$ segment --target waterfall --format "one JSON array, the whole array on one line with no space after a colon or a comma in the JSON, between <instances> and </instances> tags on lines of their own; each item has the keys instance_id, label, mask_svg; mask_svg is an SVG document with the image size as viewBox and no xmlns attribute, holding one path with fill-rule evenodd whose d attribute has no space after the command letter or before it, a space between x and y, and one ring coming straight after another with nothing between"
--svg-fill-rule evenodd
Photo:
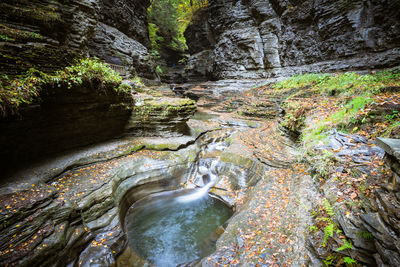
<instances>
[{"instance_id":1,"label":"waterfall","mask_svg":"<svg viewBox=\"0 0 400 267\"><path fill-rule=\"evenodd\" d=\"M218 174L217 167L220 161L220 157L215 157L217 158L212 158L210 163L207 161L211 159L203 159L202 157L191 173L191 174L197 178L194 180L202 181L203 185L202 187L193 189L192 193L177 197L175 201L182 202L189 202L203 198L207 195L210 188L217 183L218 179ZM204 150L205 152L220 151L224 150L227 146L222 141L213 140Z\"/></svg>"}]
</instances>

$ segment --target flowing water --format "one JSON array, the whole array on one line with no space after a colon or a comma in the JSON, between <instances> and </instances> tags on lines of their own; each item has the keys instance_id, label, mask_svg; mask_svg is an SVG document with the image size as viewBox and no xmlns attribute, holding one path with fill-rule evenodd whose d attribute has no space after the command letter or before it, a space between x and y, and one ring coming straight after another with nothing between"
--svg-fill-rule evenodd
<instances>
[{"instance_id":1,"label":"flowing water","mask_svg":"<svg viewBox=\"0 0 400 267\"><path fill-rule=\"evenodd\" d=\"M204 194L200 197L185 197L195 195L199 190L193 189L181 194L183 192L173 193L164 193L153 196L145 202L147 203L137 208L133 207L128 213L126 218L126 222L129 244L135 251L139 255L157 266L168 267L190 262L206 256L214 251L217 237L216 232L217 228L223 224L232 214L232 210L221 201Z\"/></svg>"},{"instance_id":2,"label":"flowing water","mask_svg":"<svg viewBox=\"0 0 400 267\"><path fill-rule=\"evenodd\" d=\"M223 202L209 195L208 190L218 181L218 170L219 158L201 159L192 168L190 176L194 178L202 187L197 188L153 194L135 203L129 210L125 218L126 228L129 245L138 255L157 266L163 267L176 266L180 264L192 262L211 254L215 249L215 243L218 237L217 231L218 227L224 224L232 215L233 211ZM226 148L223 142L218 142L214 140L203 148L203 152L220 151Z\"/></svg>"}]
</instances>

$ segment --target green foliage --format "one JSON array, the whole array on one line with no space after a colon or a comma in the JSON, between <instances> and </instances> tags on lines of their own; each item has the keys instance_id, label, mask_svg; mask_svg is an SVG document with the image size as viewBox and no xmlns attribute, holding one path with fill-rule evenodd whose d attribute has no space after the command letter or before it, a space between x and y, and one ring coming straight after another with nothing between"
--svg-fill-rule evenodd
<instances>
[{"instance_id":1,"label":"green foliage","mask_svg":"<svg viewBox=\"0 0 400 267\"><path fill-rule=\"evenodd\" d=\"M320 83L321 81L327 77L328 77L328 74L318 74L313 73L309 74L301 74L295 75L289 78L277 83L272 87L276 89L297 88L301 88L309 86Z\"/></svg>"},{"instance_id":2,"label":"green foliage","mask_svg":"<svg viewBox=\"0 0 400 267\"><path fill-rule=\"evenodd\" d=\"M201 8L208 5L207 0L152 0L151 5L148 9L149 27L149 37L154 51L159 51L162 46L181 52L187 49L186 41L183 34L191 20L194 13Z\"/></svg>"},{"instance_id":3,"label":"green foliage","mask_svg":"<svg viewBox=\"0 0 400 267\"><path fill-rule=\"evenodd\" d=\"M163 72L162 68L158 65L156 67L156 72L158 75L162 75L163 73Z\"/></svg>"},{"instance_id":4,"label":"green foliage","mask_svg":"<svg viewBox=\"0 0 400 267\"><path fill-rule=\"evenodd\" d=\"M346 265L347 266L353 266L357 265L357 261L352 258L348 257L344 257L343 260L343 261Z\"/></svg>"},{"instance_id":5,"label":"green foliage","mask_svg":"<svg viewBox=\"0 0 400 267\"><path fill-rule=\"evenodd\" d=\"M118 85L122 82L121 76L112 69L102 62L97 59L91 59L81 59L74 65L65 68L64 70L57 72L55 76L49 77L49 80L56 82L64 82L68 83L69 88L73 85L81 84L85 81L96 79L100 80L103 84L107 83L111 84Z\"/></svg>"},{"instance_id":6,"label":"green foliage","mask_svg":"<svg viewBox=\"0 0 400 267\"><path fill-rule=\"evenodd\" d=\"M354 98L340 110L329 117L328 120L333 124L347 124L360 110L364 109L367 104L373 101L373 99L364 97L360 96L362 97L358 97Z\"/></svg>"},{"instance_id":7,"label":"green foliage","mask_svg":"<svg viewBox=\"0 0 400 267\"><path fill-rule=\"evenodd\" d=\"M324 201L324 208L329 216L334 216L335 214L331 205L328 200L328 199L325 198Z\"/></svg>"},{"instance_id":8,"label":"green foliage","mask_svg":"<svg viewBox=\"0 0 400 267\"><path fill-rule=\"evenodd\" d=\"M327 258L323 260L323 261L326 267L327 266L328 266L332 264L337 258L337 256L335 255L331 255L333 254L329 255L328 254Z\"/></svg>"},{"instance_id":9,"label":"green foliage","mask_svg":"<svg viewBox=\"0 0 400 267\"><path fill-rule=\"evenodd\" d=\"M382 135L384 137L390 137L392 133L396 131L400 131L400 120L399 120L392 122L387 128Z\"/></svg>"},{"instance_id":10,"label":"green foliage","mask_svg":"<svg viewBox=\"0 0 400 267\"><path fill-rule=\"evenodd\" d=\"M367 95L376 93L391 84L398 86L400 86L400 72L398 68L393 70L386 70L371 74L361 75L354 72L348 72L341 74L332 75L324 74L307 74L295 75L283 81L276 83L273 87L277 89L299 88L308 87L312 88L316 93L332 95L338 94L353 95L356 93L362 93Z\"/></svg>"},{"instance_id":11,"label":"green foliage","mask_svg":"<svg viewBox=\"0 0 400 267\"><path fill-rule=\"evenodd\" d=\"M395 110L391 112L393 113L391 114L389 114L385 115L385 118L391 122L395 122L393 121L397 118L399 118L399 111Z\"/></svg>"},{"instance_id":12,"label":"green foliage","mask_svg":"<svg viewBox=\"0 0 400 267\"><path fill-rule=\"evenodd\" d=\"M0 9L5 10L9 13L15 16L26 18L28 18L40 21L48 22L61 21L61 17L59 13L57 12L56 11L55 7L49 6L41 6L43 7L27 5L21 6L17 4L9 5L11 4L4 3L0 3Z\"/></svg>"},{"instance_id":13,"label":"green foliage","mask_svg":"<svg viewBox=\"0 0 400 267\"><path fill-rule=\"evenodd\" d=\"M310 225L309 227L308 225L309 232L312 233L318 231L318 227L314 226L315 225Z\"/></svg>"},{"instance_id":14,"label":"green foliage","mask_svg":"<svg viewBox=\"0 0 400 267\"><path fill-rule=\"evenodd\" d=\"M8 112L13 113L22 104L26 103L28 104L32 102L38 97L42 79L46 77L46 75L34 69L29 69L25 75L17 79L11 79L5 75L1 76L0 81L0 112L4 117Z\"/></svg>"},{"instance_id":15,"label":"green foliage","mask_svg":"<svg viewBox=\"0 0 400 267\"><path fill-rule=\"evenodd\" d=\"M303 126L304 122L306 109L297 102L287 102L286 107L287 105L286 112L283 122L280 124L284 127L291 130L292 131L299 129Z\"/></svg>"},{"instance_id":16,"label":"green foliage","mask_svg":"<svg viewBox=\"0 0 400 267\"><path fill-rule=\"evenodd\" d=\"M356 234L360 236L364 239L370 241L374 239L374 238L373 234L368 231L362 231Z\"/></svg>"},{"instance_id":17,"label":"green foliage","mask_svg":"<svg viewBox=\"0 0 400 267\"><path fill-rule=\"evenodd\" d=\"M4 35L1 35L0 33L0 40L8 42L7 41L9 40L8 36Z\"/></svg>"},{"instance_id":18,"label":"green foliage","mask_svg":"<svg viewBox=\"0 0 400 267\"><path fill-rule=\"evenodd\" d=\"M145 86L145 85L142 81L140 77L136 76L134 78L130 80L131 84L131 87L129 91L133 89L135 91L139 93L140 93L144 92Z\"/></svg>"},{"instance_id":19,"label":"green foliage","mask_svg":"<svg viewBox=\"0 0 400 267\"><path fill-rule=\"evenodd\" d=\"M0 25L0 39L7 42L20 41L20 42L29 41L42 40L45 38L38 33L27 31L11 28L5 25L1 24Z\"/></svg>"},{"instance_id":20,"label":"green foliage","mask_svg":"<svg viewBox=\"0 0 400 267\"><path fill-rule=\"evenodd\" d=\"M121 77L105 64L96 59L81 59L74 65L66 68L52 75L44 73L35 69L31 68L23 75L12 79L5 75L0 76L0 112L2 116L6 116L8 114L13 114L17 112L20 105L25 104L29 104L35 101L39 100L39 94L43 86L47 85L56 86L66 85L68 89L75 85L80 85L86 81L88 82L97 80L101 86L113 86L117 92L126 92L126 87L120 87L122 79Z\"/></svg>"},{"instance_id":21,"label":"green foliage","mask_svg":"<svg viewBox=\"0 0 400 267\"><path fill-rule=\"evenodd\" d=\"M307 128L303 132L301 137L302 141L306 147L312 147L319 141L323 140L327 136L326 131L334 127L349 126L350 123L357 123L354 120L355 115L361 110L365 108L368 103L372 102L371 98L361 96L354 98L344 105L342 109L336 112L330 116Z\"/></svg>"},{"instance_id":22,"label":"green foliage","mask_svg":"<svg viewBox=\"0 0 400 267\"><path fill-rule=\"evenodd\" d=\"M323 245L325 245L327 241L328 237L333 237L333 235L335 231L335 224L332 222L330 222L324 229Z\"/></svg>"},{"instance_id":23,"label":"green foliage","mask_svg":"<svg viewBox=\"0 0 400 267\"><path fill-rule=\"evenodd\" d=\"M338 252L349 249L352 249L353 248L351 240L349 241L346 240L348 239L343 239L344 244L340 247L337 249L335 250Z\"/></svg>"},{"instance_id":24,"label":"green foliage","mask_svg":"<svg viewBox=\"0 0 400 267\"><path fill-rule=\"evenodd\" d=\"M129 84L123 83L121 83L118 88L118 91L123 92L129 94L131 93L132 88Z\"/></svg>"},{"instance_id":25,"label":"green foliage","mask_svg":"<svg viewBox=\"0 0 400 267\"><path fill-rule=\"evenodd\" d=\"M149 23L148 27L149 33L149 38L151 42L152 49L152 56L154 57L158 57L159 55L158 50L160 50L161 43L163 43L164 39L163 37L158 35L159 28L156 24L152 23Z\"/></svg>"}]
</instances>

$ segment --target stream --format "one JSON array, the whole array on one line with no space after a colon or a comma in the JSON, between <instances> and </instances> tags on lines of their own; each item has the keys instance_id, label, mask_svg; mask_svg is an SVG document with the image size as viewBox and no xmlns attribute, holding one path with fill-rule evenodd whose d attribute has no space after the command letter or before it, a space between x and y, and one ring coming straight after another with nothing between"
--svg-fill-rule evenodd
<instances>
[{"instance_id":1,"label":"stream","mask_svg":"<svg viewBox=\"0 0 400 267\"><path fill-rule=\"evenodd\" d=\"M134 203L127 212L124 220L129 246L137 255L156 266L165 267L171 267L196 261L210 254L215 251L215 244L219 236L218 228L226 222L233 214L233 210L223 201L209 193L210 188L218 181L218 168L221 164L218 156L211 158L199 158L192 166L187 179L193 181L192 188L171 191L167 191L151 194ZM222 151L227 147L226 143L215 138L202 147L202 155Z\"/></svg>"}]
</instances>

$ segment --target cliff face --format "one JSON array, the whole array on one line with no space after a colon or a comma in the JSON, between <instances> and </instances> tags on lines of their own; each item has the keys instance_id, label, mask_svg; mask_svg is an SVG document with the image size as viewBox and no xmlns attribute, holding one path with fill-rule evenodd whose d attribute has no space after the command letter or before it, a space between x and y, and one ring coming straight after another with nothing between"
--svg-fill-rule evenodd
<instances>
[{"instance_id":1,"label":"cliff face","mask_svg":"<svg viewBox=\"0 0 400 267\"><path fill-rule=\"evenodd\" d=\"M148 0L137 0L133 1L121 0L65 0L61 1L41 0L32 1L20 0L15 1L5 0L0 2L0 72L8 74L17 74L31 67L46 71L55 70L70 63L75 56L90 56L97 57L106 62L121 66L120 71L126 73L137 74L150 78L154 78L153 65L148 52L149 43L147 29L146 10L150 3Z\"/></svg>"},{"instance_id":2,"label":"cliff face","mask_svg":"<svg viewBox=\"0 0 400 267\"><path fill-rule=\"evenodd\" d=\"M274 75L286 75L306 71L325 71L351 69L377 68L398 65L400 61L400 2L393 0L380 1L342 0L338 1L330 0L285 1L269 0L212 0L209 9L198 16L191 26L187 28L186 36L212 36L215 40L215 45L211 42L199 42L192 38L186 39L191 51L202 54L201 61L190 61L192 66L201 67L203 61L212 66L205 74L212 78L251 78L268 77ZM194 58L199 58L199 54L194 54ZM203 59L206 52L207 61ZM200 52L199 45L203 45Z\"/></svg>"}]
</instances>

